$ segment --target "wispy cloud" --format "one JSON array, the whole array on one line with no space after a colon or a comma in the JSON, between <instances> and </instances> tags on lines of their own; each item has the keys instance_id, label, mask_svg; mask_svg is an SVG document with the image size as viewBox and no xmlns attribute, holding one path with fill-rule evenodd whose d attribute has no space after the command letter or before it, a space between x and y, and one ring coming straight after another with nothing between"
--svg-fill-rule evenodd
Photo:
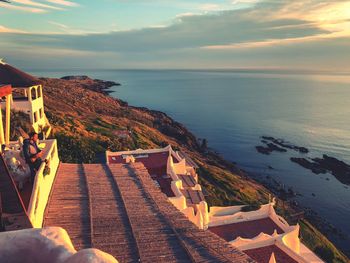
<instances>
[{"instance_id":1,"label":"wispy cloud","mask_svg":"<svg viewBox=\"0 0 350 263\"><path fill-rule=\"evenodd\" d=\"M12 0L11 3L0 2L0 7L7 9L14 10L23 11L21 12L38 13L45 13L49 11L50 10L61 10L59 11L66 10L62 7L74 7L79 6L77 3L69 1L63 0L47 0L45 1L53 4L55 5L45 4L43 3L38 1L28 0Z\"/></svg>"},{"instance_id":2,"label":"wispy cloud","mask_svg":"<svg viewBox=\"0 0 350 263\"><path fill-rule=\"evenodd\" d=\"M198 15L200 14L196 13L198 14L191 12L187 12L183 13L177 14L175 18L180 18L181 19L182 17L186 17Z\"/></svg>"},{"instance_id":3,"label":"wispy cloud","mask_svg":"<svg viewBox=\"0 0 350 263\"><path fill-rule=\"evenodd\" d=\"M32 6L41 8L52 9L59 10L63 10L62 8L49 5L38 2L33 1L29 0L12 0L12 2L17 3L24 5Z\"/></svg>"},{"instance_id":4,"label":"wispy cloud","mask_svg":"<svg viewBox=\"0 0 350 263\"><path fill-rule=\"evenodd\" d=\"M293 38L273 39L267 39L262 41L237 43L224 45L216 45L200 47L203 49L210 50L226 50L243 49L262 48L272 46L290 45L292 44L299 43L303 43L311 41L316 41L324 39L327 39L332 37L332 35L326 34L321 34L313 36L297 37Z\"/></svg>"},{"instance_id":5,"label":"wispy cloud","mask_svg":"<svg viewBox=\"0 0 350 263\"><path fill-rule=\"evenodd\" d=\"M210 3L206 3L208 4L201 4L199 7L200 10L205 11L216 11L222 9L222 7L218 4Z\"/></svg>"},{"instance_id":6,"label":"wispy cloud","mask_svg":"<svg viewBox=\"0 0 350 263\"><path fill-rule=\"evenodd\" d=\"M71 1L61 0L46 0L46 1L54 4L66 6L71 7L75 7L80 5L76 3Z\"/></svg>"},{"instance_id":7,"label":"wispy cloud","mask_svg":"<svg viewBox=\"0 0 350 263\"><path fill-rule=\"evenodd\" d=\"M232 0L232 4L236 5L239 4L254 4L262 0Z\"/></svg>"},{"instance_id":8,"label":"wispy cloud","mask_svg":"<svg viewBox=\"0 0 350 263\"><path fill-rule=\"evenodd\" d=\"M47 10L40 8L36 8L25 6L20 6L7 3L0 2L0 7L7 9L13 10L24 11L22 12L39 13L43 13L47 12Z\"/></svg>"},{"instance_id":9,"label":"wispy cloud","mask_svg":"<svg viewBox=\"0 0 350 263\"><path fill-rule=\"evenodd\" d=\"M86 31L74 28L71 27L65 24L54 21L48 21L48 23L54 26L59 30L54 30L50 32L45 33L45 34L50 35L58 35L62 34L77 35L82 35L95 33L97 32Z\"/></svg>"},{"instance_id":10,"label":"wispy cloud","mask_svg":"<svg viewBox=\"0 0 350 263\"><path fill-rule=\"evenodd\" d=\"M49 23L58 27L62 29L68 29L69 27L67 25L53 21L48 21Z\"/></svg>"},{"instance_id":11,"label":"wispy cloud","mask_svg":"<svg viewBox=\"0 0 350 263\"><path fill-rule=\"evenodd\" d=\"M21 30L10 28L0 25L0 33L26 33L26 32Z\"/></svg>"}]
</instances>

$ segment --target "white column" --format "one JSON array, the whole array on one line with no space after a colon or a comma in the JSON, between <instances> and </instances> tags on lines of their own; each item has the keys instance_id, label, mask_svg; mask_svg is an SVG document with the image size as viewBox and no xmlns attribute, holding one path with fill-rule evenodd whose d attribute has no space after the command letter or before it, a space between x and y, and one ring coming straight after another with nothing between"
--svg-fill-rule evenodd
<instances>
[{"instance_id":1,"label":"white column","mask_svg":"<svg viewBox=\"0 0 350 263\"><path fill-rule=\"evenodd\" d=\"M36 86L35 89L35 95L36 95L35 99L39 98L38 97L38 86Z\"/></svg>"},{"instance_id":2,"label":"white column","mask_svg":"<svg viewBox=\"0 0 350 263\"><path fill-rule=\"evenodd\" d=\"M10 140L10 120L11 106L11 102L12 94L10 94L6 96L6 117L5 136L5 141L6 145L8 145Z\"/></svg>"},{"instance_id":3,"label":"white column","mask_svg":"<svg viewBox=\"0 0 350 263\"><path fill-rule=\"evenodd\" d=\"M28 88L28 100L31 101L32 101L32 87Z\"/></svg>"},{"instance_id":4,"label":"white column","mask_svg":"<svg viewBox=\"0 0 350 263\"><path fill-rule=\"evenodd\" d=\"M0 107L0 142L1 146L3 144L5 144L4 133L3 125L2 116L2 110Z\"/></svg>"}]
</instances>

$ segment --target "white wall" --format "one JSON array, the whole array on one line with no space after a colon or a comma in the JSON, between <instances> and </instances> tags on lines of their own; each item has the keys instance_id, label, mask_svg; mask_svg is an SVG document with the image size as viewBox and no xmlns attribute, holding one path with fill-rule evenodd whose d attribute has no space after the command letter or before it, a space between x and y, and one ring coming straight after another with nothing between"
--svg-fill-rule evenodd
<instances>
[{"instance_id":1,"label":"white wall","mask_svg":"<svg viewBox=\"0 0 350 263\"><path fill-rule=\"evenodd\" d=\"M43 163L36 174L34 183L31 197L28 209L28 214L33 226L37 228L42 227L43 219L44 214L48 200L52 187L58 168L59 164L59 160L57 148L57 140L47 140L42 143L47 143L47 147L51 144L50 148L42 158L50 160L50 174L44 176L43 174L45 166L45 163Z\"/></svg>"}]
</instances>

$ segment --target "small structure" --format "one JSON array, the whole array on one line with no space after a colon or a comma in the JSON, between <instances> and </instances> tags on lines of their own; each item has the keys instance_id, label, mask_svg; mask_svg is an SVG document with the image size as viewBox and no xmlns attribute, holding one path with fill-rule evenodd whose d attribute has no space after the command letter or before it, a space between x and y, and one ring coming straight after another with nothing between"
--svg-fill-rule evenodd
<instances>
[{"instance_id":1,"label":"small structure","mask_svg":"<svg viewBox=\"0 0 350 263\"><path fill-rule=\"evenodd\" d=\"M107 163L111 164L115 163L119 164L134 163L141 163L145 166L158 188L167 196L169 201L200 229L206 229L209 222L208 206L203 194L201 186L198 183L198 176L193 165L195 163L185 154L178 151L174 151L170 145L163 148L157 149L139 149L131 151L113 152L106 151L106 157Z\"/></svg>"},{"instance_id":2,"label":"small structure","mask_svg":"<svg viewBox=\"0 0 350 263\"><path fill-rule=\"evenodd\" d=\"M257 262L273 262L296 263L302 263L315 262L319 263L324 262L320 259L299 240L299 225L292 226L287 223L281 216L277 215L274 209L275 201L261 206L258 210L246 212L241 211L244 206L218 207L211 207L209 219L209 230L226 240L233 246L243 251Z\"/></svg>"},{"instance_id":3,"label":"small structure","mask_svg":"<svg viewBox=\"0 0 350 263\"><path fill-rule=\"evenodd\" d=\"M49 122L45 114L44 109L43 95L42 86L38 79L7 64L4 61L0 60L0 84L8 85L12 85L13 92L13 96L11 100L12 108L16 110L21 111L29 115L30 121L33 128L37 133L42 133L46 139L51 131L51 127Z\"/></svg>"}]
</instances>

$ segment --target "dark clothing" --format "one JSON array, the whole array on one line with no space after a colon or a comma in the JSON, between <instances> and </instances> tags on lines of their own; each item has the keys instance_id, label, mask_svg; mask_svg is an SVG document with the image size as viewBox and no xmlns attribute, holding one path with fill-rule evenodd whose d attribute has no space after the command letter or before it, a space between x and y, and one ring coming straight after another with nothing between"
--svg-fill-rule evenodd
<instances>
[{"instance_id":1,"label":"dark clothing","mask_svg":"<svg viewBox=\"0 0 350 263\"><path fill-rule=\"evenodd\" d=\"M41 152L41 151L36 143L31 141L30 139L25 139L23 143L23 154L25 159L27 163L30 163L32 158L35 158L36 155Z\"/></svg>"},{"instance_id":2,"label":"dark clothing","mask_svg":"<svg viewBox=\"0 0 350 263\"><path fill-rule=\"evenodd\" d=\"M23 143L23 154L27 164L29 165L31 172L31 176L34 178L37 171L41 165L43 161L40 157L36 157L37 154L41 152L41 151L36 143L31 141L30 139L25 139Z\"/></svg>"},{"instance_id":3,"label":"dark clothing","mask_svg":"<svg viewBox=\"0 0 350 263\"><path fill-rule=\"evenodd\" d=\"M36 173L40 167L43 162L44 161L40 158L37 158L34 162L28 163L28 164L30 168L32 178L34 179Z\"/></svg>"}]
</instances>

